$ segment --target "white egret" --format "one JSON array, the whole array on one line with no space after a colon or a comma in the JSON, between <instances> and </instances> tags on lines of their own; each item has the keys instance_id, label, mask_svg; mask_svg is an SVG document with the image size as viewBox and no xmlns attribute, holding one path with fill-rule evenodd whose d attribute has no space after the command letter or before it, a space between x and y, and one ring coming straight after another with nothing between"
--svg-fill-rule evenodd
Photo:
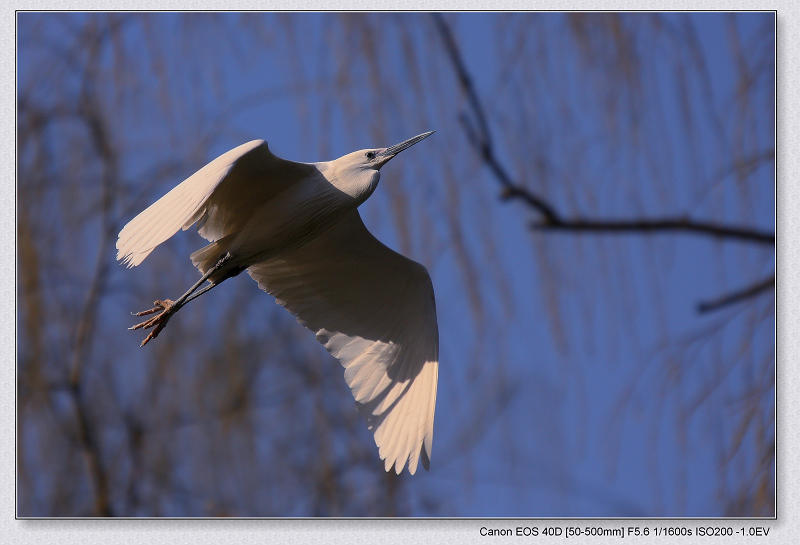
<instances>
[{"instance_id":1,"label":"white egret","mask_svg":"<svg viewBox=\"0 0 800 545\"><path fill-rule=\"evenodd\" d=\"M157 300L154 308L135 315L159 314L130 329L153 329L142 343L142 347L157 336L173 315L189 301L245 270L304 326L316 333L316 338L345 367L345 378L374 438L387 472L393 467L399 475L407 463L410 474L415 474L419 460L429 470L438 370L438 332L433 287L426 268L389 249L370 234L356 209L372 194L379 182L381 167L399 153L433 133L429 131L391 147L357 151L330 162L300 163L281 159L271 153L265 140L254 140L225 153L195 173L129 222L119 234L117 259L132 267L141 263L160 243L197 222L199 234L211 243L190 255L203 277L177 300Z\"/></svg>"}]
</instances>

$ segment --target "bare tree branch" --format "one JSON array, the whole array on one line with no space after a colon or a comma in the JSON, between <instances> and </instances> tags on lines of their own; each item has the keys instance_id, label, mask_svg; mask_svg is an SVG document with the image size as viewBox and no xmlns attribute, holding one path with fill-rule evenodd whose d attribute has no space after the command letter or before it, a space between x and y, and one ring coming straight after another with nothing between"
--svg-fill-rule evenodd
<instances>
[{"instance_id":1,"label":"bare tree branch","mask_svg":"<svg viewBox=\"0 0 800 545\"><path fill-rule=\"evenodd\" d=\"M462 114L461 121L465 128L469 141L503 187L501 197L505 199L519 199L543 215L543 220L531 223L531 228L540 231L561 231L607 233L648 233L662 231L687 232L762 244L775 245L775 234L753 228L733 226L703 221L697 221L684 217L653 219L611 220L577 218L564 220L551 204L525 187L511 176L496 157L484 109L448 24L440 13L432 13L433 19L452 63L460 86L467 98L472 114L477 121L477 130L473 125L466 114Z\"/></svg>"},{"instance_id":2,"label":"bare tree branch","mask_svg":"<svg viewBox=\"0 0 800 545\"><path fill-rule=\"evenodd\" d=\"M593 220L583 219L535 222L531 222L530 227L535 230L554 230L578 232L613 233L623 233L627 232L650 233L668 231L681 231L718 237L735 239L763 244L774 245L775 237L773 233L747 228L728 226L710 222L694 221L687 218L664 218L658 219L639 218L627 220Z\"/></svg>"},{"instance_id":3,"label":"bare tree branch","mask_svg":"<svg viewBox=\"0 0 800 545\"><path fill-rule=\"evenodd\" d=\"M84 76L79 105L79 114L89 130L91 140L103 165L103 173L101 177L102 199L101 213L102 227L94 271L77 324L73 356L69 372L69 390L73 399L78 427L78 440L86 457L94 490L95 515L108 517L115 516L110 504L108 480L101 458L98 427L89 414L90 401L87 397L83 369L95 332L99 303L104 293L108 275L108 248L113 240L115 225L110 219L118 167L117 155L113 148L100 103L93 91L94 75L89 68ZM92 51L93 58L99 55L102 43L99 39Z\"/></svg>"},{"instance_id":4,"label":"bare tree branch","mask_svg":"<svg viewBox=\"0 0 800 545\"><path fill-rule=\"evenodd\" d=\"M441 13L431 13L455 69L461 88L468 98L473 114L477 120L478 126L478 133L472 127L467 117L463 116L461 120L464 125L471 143L478 151L504 189L504 198L519 198L541 213L548 222L561 222L555 211L549 204L520 185L514 182L511 176L500 163L494 154L492 140L484 110L475 90L471 77L464 64L459 50L450 30Z\"/></svg>"},{"instance_id":5,"label":"bare tree branch","mask_svg":"<svg viewBox=\"0 0 800 545\"><path fill-rule=\"evenodd\" d=\"M758 295L773 288L775 284L775 278L774 275L749 285L743 288L719 297L713 300L702 302L698 304L698 312L704 313L717 310L726 306L740 302Z\"/></svg>"}]
</instances>

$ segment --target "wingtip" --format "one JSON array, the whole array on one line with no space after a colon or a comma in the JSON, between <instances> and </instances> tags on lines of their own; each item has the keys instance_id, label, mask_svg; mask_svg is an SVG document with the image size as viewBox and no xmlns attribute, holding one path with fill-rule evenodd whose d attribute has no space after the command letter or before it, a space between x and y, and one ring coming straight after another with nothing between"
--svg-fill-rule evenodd
<instances>
[{"instance_id":1,"label":"wingtip","mask_svg":"<svg viewBox=\"0 0 800 545\"><path fill-rule=\"evenodd\" d=\"M118 242L117 248L116 261L120 262L128 268L132 267L131 261L133 260L133 253L130 251L120 247L119 240Z\"/></svg>"},{"instance_id":2,"label":"wingtip","mask_svg":"<svg viewBox=\"0 0 800 545\"><path fill-rule=\"evenodd\" d=\"M137 266L148 256L152 249L145 252L137 252L139 253L129 252L123 253L122 251L118 252L116 259L122 263L125 267L129 269Z\"/></svg>"},{"instance_id":3,"label":"wingtip","mask_svg":"<svg viewBox=\"0 0 800 545\"><path fill-rule=\"evenodd\" d=\"M406 468L410 475L415 475L420 463L426 471L430 471L430 458L426 450L422 448L417 458L414 458L413 455L406 460L399 458L391 461L388 457L382 461L384 461L384 466L387 473L394 471L399 476Z\"/></svg>"},{"instance_id":4,"label":"wingtip","mask_svg":"<svg viewBox=\"0 0 800 545\"><path fill-rule=\"evenodd\" d=\"M424 447L421 451L420 456L420 461L423 467L426 471L430 471L430 458L426 449Z\"/></svg>"}]
</instances>

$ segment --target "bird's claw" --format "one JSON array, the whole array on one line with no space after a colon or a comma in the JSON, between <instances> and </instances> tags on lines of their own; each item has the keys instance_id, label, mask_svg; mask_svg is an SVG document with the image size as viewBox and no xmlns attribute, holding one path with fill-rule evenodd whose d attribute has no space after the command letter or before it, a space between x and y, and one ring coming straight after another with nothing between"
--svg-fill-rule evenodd
<instances>
[{"instance_id":1,"label":"bird's claw","mask_svg":"<svg viewBox=\"0 0 800 545\"><path fill-rule=\"evenodd\" d=\"M147 310L131 314L131 315L139 317L155 313L156 312L167 310L171 306L173 302L169 300L164 301L158 300L153 303L155 307ZM141 325L141 324L131 329L138 329Z\"/></svg>"},{"instance_id":2,"label":"bird's claw","mask_svg":"<svg viewBox=\"0 0 800 545\"><path fill-rule=\"evenodd\" d=\"M154 302L155 307L135 314L135 316L146 316L161 311L158 315L134 326L128 329L130 330L147 329L154 328L142 342L140 346L143 347L151 340L157 337L160 332L166 325L171 316L174 312L173 308L174 302L168 299L166 300L158 300Z\"/></svg>"}]
</instances>

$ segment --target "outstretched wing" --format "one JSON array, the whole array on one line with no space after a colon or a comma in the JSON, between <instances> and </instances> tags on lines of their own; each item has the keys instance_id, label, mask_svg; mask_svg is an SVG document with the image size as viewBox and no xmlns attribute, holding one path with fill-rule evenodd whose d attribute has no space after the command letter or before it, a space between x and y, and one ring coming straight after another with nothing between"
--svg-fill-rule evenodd
<instances>
[{"instance_id":1,"label":"outstretched wing","mask_svg":"<svg viewBox=\"0 0 800 545\"><path fill-rule=\"evenodd\" d=\"M198 233L208 240L213 241L240 229L252 214L256 207L306 176L313 174L317 170L313 165L284 160L271 153L266 142L262 140L254 140L229 151L214 160L185 180L129 222L120 232L117 243L117 260L121 259L130 267L140 264L154 248L171 237L181 228L186 229L199 220Z\"/></svg>"},{"instance_id":2,"label":"outstretched wing","mask_svg":"<svg viewBox=\"0 0 800 545\"><path fill-rule=\"evenodd\" d=\"M389 249L368 232L358 213L354 211L330 230L310 243L286 255L251 266L248 271L264 290L271 294L305 326L316 333L317 340L345 366L345 378L375 440L387 471L394 467L398 475L408 462L409 473L415 474L420 456L425 469L429 469L438 371L438 331L432 282L425 267Z\"/></svg>"}]
</instances>

